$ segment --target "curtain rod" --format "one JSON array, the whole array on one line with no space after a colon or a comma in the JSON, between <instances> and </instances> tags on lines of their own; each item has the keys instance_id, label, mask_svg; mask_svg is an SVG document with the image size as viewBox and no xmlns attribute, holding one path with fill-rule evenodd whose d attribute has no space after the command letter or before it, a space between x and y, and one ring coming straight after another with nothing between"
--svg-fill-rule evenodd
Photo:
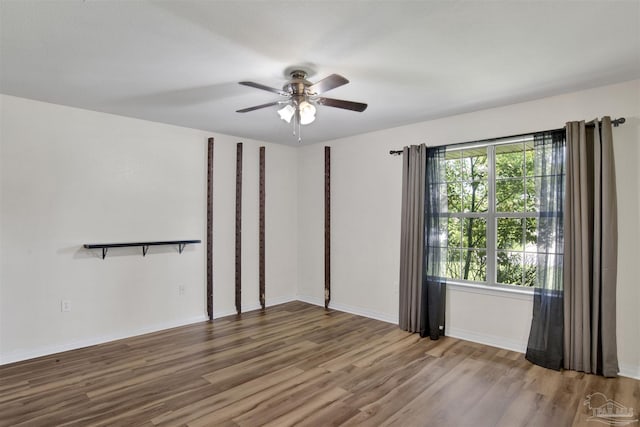
<instances>
[{"instance_id":1,"label":"curtain rod","mask_svg":"<svg viewBox=\"0 0 640 427\"><path fill-rule=\"evenodd\" d=\"M457 143L449 144L445 144L448 146L453 146L474 143L478 143L486 141L490 141L494 140L510 138L515 138L533 134L534 133L538 133L539 131L531 132L495 138L491 138L482 140L466 142ZM621 124L624 124L627 120L623 117L611 120L613 127L617 127ZM403 152L403 150L390 150L389 153L391 155L401 155ZM543 131L544 132L550 132L562 130L566 128L565 127ZM593 123L587 123L587 126L593 126Z\"/></svg>"}]
</instances>

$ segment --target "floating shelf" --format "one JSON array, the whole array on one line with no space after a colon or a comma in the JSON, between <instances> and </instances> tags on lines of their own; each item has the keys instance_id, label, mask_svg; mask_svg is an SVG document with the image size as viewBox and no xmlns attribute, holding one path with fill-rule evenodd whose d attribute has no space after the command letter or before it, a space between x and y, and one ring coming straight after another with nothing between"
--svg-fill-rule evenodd
<instances>
[{"instance_id":1,"label":"floating shelf","mask_svg":"<svg viewBox=\"0 0 640 427\"><path fill-rule=\"evenodd\" d=\"M107 252L109 248L130 247L142 247L143 256L145 256L148 251L149 246L172 245L177 245L180 255L187 244L197 244L201 243L201 240L176 240L174 241L159 241L143 242L119 243L83 244L84 249L102 249L102 260L106 257Z\"/></svg>"}]
</instances>

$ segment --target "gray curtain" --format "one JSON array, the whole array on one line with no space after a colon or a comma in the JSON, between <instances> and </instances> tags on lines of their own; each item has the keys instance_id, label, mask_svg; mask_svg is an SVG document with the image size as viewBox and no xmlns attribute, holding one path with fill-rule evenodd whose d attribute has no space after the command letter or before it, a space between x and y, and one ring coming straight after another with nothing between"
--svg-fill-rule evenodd
<instances>
[{"instance_id":1,"label":"gray curtain","mask_svg":"<svg viewBox=\"0 0 640 427\"><path fill-rule=\"evenodd\" d=\"M564 368L612 377L618 374L616 335L616 278L617 256L617 204L611 121L609 117L604 117L600 125L596 119L590 127L584 121L567 123L567 180L565 217L564 288Z\"/></svg>"},{"instance_id":2,"label":"gray curtain","mask_svg":"<svg viewBox=\"0 0 640 427\"><path fill-rule=\"evenodd\" d=\"M538 133L534 135L534 171L537 199L537 250L536 281L534 291L532 323L525 357L531 362L547 368L558 370L563 366L563 266L565 183L565 130Z\"/></svg>"},{"instance_id":3,"label":"gray curtain","mask_svg":"<svg viewBox=\"0 0 640 427\"><path fill-rule=\"evenodd\" d=\"M426 159L427 147L423 144L418 146L405 147L403 151L401 234L401 249L399 291L399 325L401 329L412 332L420 332L421 326L421 320L420 311L422 299L424 271L424 214Z\"/></svg>"},{"instance_id":4,"label":"gray curtain","mask_svg":"<svg viewBox=\"0 0 640 427\"><path fill-rule=\"evenodd\" d=\"M445 147L431 147L427 149L426 172L426 185L424 213L425 217L424 224L424 270L425 274L422 291L420 336L428 336L434 340L445 334L445 309L446 281L444 274L445 253L447 246L448 220L447 213L447 189L445 173Z\"/></svg>"}]
</instances>

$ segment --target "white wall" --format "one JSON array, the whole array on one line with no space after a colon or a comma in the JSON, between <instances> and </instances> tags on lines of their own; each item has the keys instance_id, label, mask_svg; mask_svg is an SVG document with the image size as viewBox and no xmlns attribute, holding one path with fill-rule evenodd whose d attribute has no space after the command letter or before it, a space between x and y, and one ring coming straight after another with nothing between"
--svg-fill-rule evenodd
<instances>
[{"instance_id":1,"label":"white wall","mask_svg":"<svg viewBox=\"0 0 640 427\"><path fill-rule=\"evenodd\" d=\"M295 299L297 276L297 182L296 149L292 147L224 136L216 136L214 144L214 177L213 216L214 316L219 317L236 313L235 304L235 222L236 142L243 142L242 230L242 312L259 308L258 258L259 162L259 148L262 144L265 148L265 262L266 304L271 305Z\"/></svg>"},{"instance_id":2,"label":"white wall","mask_svg":"<svg viewBox=\"0 0 640 427\"><path fill-rule=\"evenodd\" d=\"M238 138L0 95L0 364L206 319L206 138L215 136L214 185L214 316L235 313L234 292L235 145ZM295 297L297 227L296 148L264 143L267 148L267 224L267 305ZM257 258L257 199L258 141L245 141L243 211L243 311L258 307ZM181 256L174 247L152 247L144 258L140 248L111 249L103 261L100 252L81 249L83 243L120 242L201 238L203 244L187 246ZM72 311L61 313L60 300L71 300ZM178 285L185 285L185 296L178 295Z\"/></svg>"},{"instance_id":3,"label":"white wall","mask_svg":"<svg viewBox=\"0 0 640 427\"><path fill-rule=\"evenodd\" d=\"M12 361L205 319L206 138L215 136L214 188L214 316L234 313L234 260L235 158L237 138L0 95L0 364ZM626 117L628 123L614 130L619 204L618 338L619 358L623 374L640 378L640 293L635 266L640 235L640 149L640 80L513 105L297 148L244 139L243 210L243 312L258 307L257 258L257 194L258 146L266 145L267 175L266 250L267 300L268 306L295 298L323 305L323 173L324 145L332 146L332 307L397 323L401 169L401 158L388 155L389 150L423 142L435 145L468 141L561 127L565 121L595 118L599 116ZM531 313L531 298L526 295L450 286L447 297L447 334L518 350L525 348ZM144 259L137 249L112 250L104 261L97 252L81 250L82 243L185 238L203 239L203 244L190 246L179 256L174 248L152 248ZM72 312L60 312L60 299L72 300ZM186 296L178 296L178 284L186 285Z\"/></svg>"},{"instance_id":4,"label":"white wall","mask_svg":"<svg viewBox=\"0 0 640 427\"><path fill-rule=\"evenodd\" d=\"M402 158L388 155L389 150L395 150L407 145L423 143L438 145L470 141L562 127L566 121L589 119L603 116L626 117L628 123L613 130L617 167L619 210L618 346L621 369L625 375L640 377L640 319L637 308L640 301L640 294L637 277L637 245L640 240L640 177L639 172L640 80L410 125L300 148L298 154L299 189L299 218L305 219L299 233L299 298L311 302L322 303L323 275L323 204L323 145L331 146L332 234L332 306L394 322L398 319L398 280ZM517 350L525 349L529 330L532 306L529 295L450 286L447 295L447 333L451 335Z\"/></svg>"}]
</instances>

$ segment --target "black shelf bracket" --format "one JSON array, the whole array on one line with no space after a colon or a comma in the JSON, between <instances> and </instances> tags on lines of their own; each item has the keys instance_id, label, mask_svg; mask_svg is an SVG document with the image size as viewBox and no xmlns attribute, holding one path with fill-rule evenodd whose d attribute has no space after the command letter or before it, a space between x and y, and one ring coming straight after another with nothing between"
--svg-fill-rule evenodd
<instances>
[{"instance_id":1,"label":"black shelf bracket","mask_svg":"<svg viewBox=\"0 0 640 427\"><path fill-rule=\"evenodd\" d=\"M144 257L147 254L150 246L171 245L177 245L179 254L180 253L181 255L186 245L191 244L197 244L201 243L201 240L178 240L174 241L157 241L143 242L121 243L112 243L90 244L85 244L82 246L86 249L102 249L102 259L105 259L109 248L128 247L142 247L142 253Z\"/></svg>"}]
</instances>

